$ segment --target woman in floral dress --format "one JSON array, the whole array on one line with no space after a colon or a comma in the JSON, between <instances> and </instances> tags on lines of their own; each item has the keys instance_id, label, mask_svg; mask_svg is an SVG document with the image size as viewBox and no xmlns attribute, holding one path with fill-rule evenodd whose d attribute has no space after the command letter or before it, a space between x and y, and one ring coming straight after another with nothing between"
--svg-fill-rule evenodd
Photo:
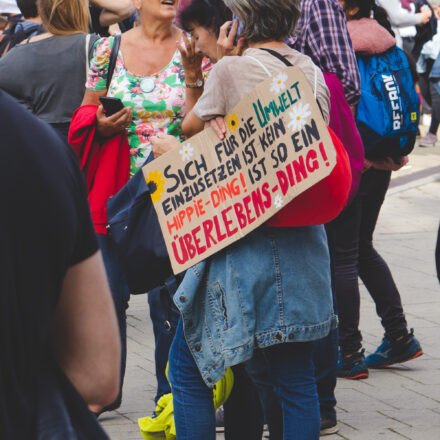
<instances>
[{"instance_id":1,"label":"woman in floral dress","mask_svg":"<svg viewBox=\"0 0 440 440\"><path fill-rule=\"evenodd\" d=\"M122 35L119 51L112 79L107 92L107 75L110 56L114 41L113 37L103 38L96 43L94 56L91 62L84 99L82 105L98 105L96 124L98 135L104 138L110 138L126 130L130 149L130 176L139 170L151 151L151 137L166 133L182 140L181 129L182 119L193 106L203 91L203 70L209 70L208 63L201 63L201 57L194 51L194 43L190 43L182 31L173 25L178 5L178 0L134 0L140 20L140 25ZM161 301L161 292L163 288L150 292L148 296L156 343L156 370L158 382L157 398L170 391L164 372L174 331L169 325L165 328L164 321L177 322L177 310L171 310L172 301ZM123 273L110 238L98 230L98 235L119 320L123 350L122 377L124 373L126 352L126 309L128 305L129 293ZM110 117L106 117L98 97L106 95L121 99L124 106L122 110ZM120 396L111 409L117 408L121 401Z\"/></svg>"}]
</instances>

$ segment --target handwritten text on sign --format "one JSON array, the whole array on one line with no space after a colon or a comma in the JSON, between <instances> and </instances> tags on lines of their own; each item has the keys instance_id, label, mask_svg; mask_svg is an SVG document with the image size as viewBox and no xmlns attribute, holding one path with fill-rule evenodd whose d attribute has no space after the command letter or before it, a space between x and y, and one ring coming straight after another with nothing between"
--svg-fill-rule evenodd
<instances>
[{"instance_id":1,"label":"handwritten text on sign","mask_svg":"<svg viewBox=\"0 0 440 440\"><path fill-rule=\"evenodd\" d=\"M241 238L266 221L294 198L330 174L336 162L335 150L309 84L301 70L295 67L288 67L278 74L262 83L249 95L238 103L226 117L228 132L224 140L220 141L212 129L208 128L142 168L146 181L155 187L152 197L174 272L179 273Z\"/></svg>"}]
</instances>

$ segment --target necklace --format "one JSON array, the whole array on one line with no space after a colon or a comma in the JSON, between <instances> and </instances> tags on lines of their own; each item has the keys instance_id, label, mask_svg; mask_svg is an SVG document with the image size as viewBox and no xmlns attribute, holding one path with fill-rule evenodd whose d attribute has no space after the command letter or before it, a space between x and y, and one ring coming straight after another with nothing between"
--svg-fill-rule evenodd
<instances>
[{"instance_id":1,"label":"necklace","mask_svg":"<svg viewBox=\"0 0 440 440\"><path fill-rule=\"evenodd\" d=\"M155 82L153 78L151 77L147 77L143 79L142 79L140 83L140 87L143 92L146 93L151 93L155 88Z\"/></svg>"}]
</instances>

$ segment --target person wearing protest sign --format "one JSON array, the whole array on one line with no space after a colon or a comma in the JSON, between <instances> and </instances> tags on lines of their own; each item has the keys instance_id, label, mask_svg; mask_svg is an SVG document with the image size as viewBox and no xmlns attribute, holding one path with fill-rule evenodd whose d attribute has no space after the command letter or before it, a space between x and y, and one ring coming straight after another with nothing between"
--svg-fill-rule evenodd
<instances>
[{"instance_id":1,"label":"person wearing protest sign","mask_svg":"<svg viewBox=\"0 0 440 440\"><path fill-rule=\"evenodd\" d=\"M272 228L264 225L227 248L187 270L185 277L174 298L182 316L170 353L169 377L172 387L177 435L178 439L215 439L214 414L211 388L226 366L241 363L252 357L254 349L260 348L268 360L270 376L283 408L284 439L318 439L320 428L319 408L312 359L312 341L324 337L336 323L332 305L328 248L324 229L321 225L296 228ZM310 60L285 44L285 38L293 32L299 16L299 2L295 0L226 0L225 3L244 24L243 35L249 46L242 57L224 57L214 67L206 83L204 93L183 123L183 130L188 135L196 133L203 128L205 121L224 115L270 75L276 74L284 68L284 63L261 48L272 49L302 70L315 92L325 120L328 122L329 98L322 74ZM221 328L222 343L213 340L215 355L208 341L217 334ZM193 414L197 414L197 424L193 423Z\"/></svg>"},{"instance_id":2,"label":"person wearing protest sign","mask_svg":"<svg viewBox=\"0 0 440 440\"><path fill-rule=\"evenodd\" d=\"M117 40L113 37L103 38L96 43L81 108L74 114L74 122L80 123L78 128L70 132L70 139L75 139L84 129L81 122L86 112L92 111L93 128L96 132L94 140L99 148L102 143L121 136L128 140L128 144L129 168L127 175L133 176L141 167L151 152L151 136L167 134L182 140L181 124L187 110L191 109L203 90L204 81L203 70L208 71L211 63L202 63L202 58L194 52L194 43L190 43L184 33L174 25L178 4L178 0L135 0L134 4L140 19L140 25L124 33L121 37L113 75L107 88L107 79L112 49ZM129 293L124 274L111 237L106 234L107 223L105 201L121 188L113 185L115 177L105 172L105 165L99 162L91 191L99 187L106 191L113 187L113 192L106 193L104 198L90 197L92 214L102 251L119 319L123 352L122 369L124 373L126 354L126 311L129 299ZM165 372L169 349L178 319L177 310L172 307L168 287L162 286L147 294L156 344L155 357L158 386L156 400L170 391ZM125 108L112 115L106 116L98 98L108 95L120 99ZM74 146L81 156L84 150L81 144ZM120 397L110 409L118 407L121 402ZM174 290L178 281L174 279L170 285ZM114 162L120 163L120 159L115 154Z\"/></svg>"},{"instance_id":3,"label":"person wearing protest sign","mask_svg":"<svg viewBox=\"0 0 440 440\"><path fill-rule=\"evenodd\" d=\"M296 34L289 39L291 46L311 58L323 72L331 97L330 126L341 140L350 158L352 177L352 184L349 200L352 200L357 191L363 166L364 153L361 139L355 123L353 110L360 97L360 75L347 27L345 15L343 9L337 0L301 0L301 14ZM325 338L316 343L314 359L320 403L321 421L321 435L330 435L338 431L335 390L337 382L338 333L335 329ZM337 268L340 256L336 251L338 220L326 224L326 229L332 263L333 294L335 299L338 280ZM336 299L334 305L337 314L337 304Z\"/></svg>"}]
</instances>

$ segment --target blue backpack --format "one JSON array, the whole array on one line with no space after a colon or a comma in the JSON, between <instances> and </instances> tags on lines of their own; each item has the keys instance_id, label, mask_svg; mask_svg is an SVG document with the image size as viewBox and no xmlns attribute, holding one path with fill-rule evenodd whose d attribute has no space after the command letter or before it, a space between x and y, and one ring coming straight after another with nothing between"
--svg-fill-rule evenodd
<instances>
[{"instance_id":1,"label":"blue backpack","mask_svg":"<svg viewBox=\"0 0 440 440\"><path fill-rule=\"evenodd\" d=\"M383 54L371 56L358 56L358 63L361 79L361 97L357 109L356 122L364 144L366 159L382 159L386 157L398 158L411 152L415 143L418 128L420 103L415 87L407 57L402 50L395 46Z\"/></svg>"}]
</instances>

